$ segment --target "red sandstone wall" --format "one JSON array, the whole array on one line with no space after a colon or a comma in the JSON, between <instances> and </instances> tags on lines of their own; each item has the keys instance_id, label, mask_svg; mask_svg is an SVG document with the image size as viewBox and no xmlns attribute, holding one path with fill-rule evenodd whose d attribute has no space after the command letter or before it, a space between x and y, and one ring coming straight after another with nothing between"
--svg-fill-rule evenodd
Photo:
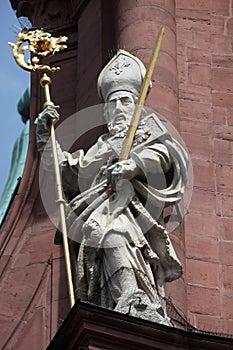
<instances>
[{"instance_id":1,"label":"red sandstone wall","mask_svg":"<svg viewBox=\"0 0 233 350\"><path fill-rule=\"evenodd\" d=\"M179 106L180 130L191 155L194 172L194 187L193 196L189 212L185 219L185 243L188 316L195 327L203 329L233 334L233 228L233 172L232 168L233 152L232 140L233 136L233 66L232 43L233 24L232 9L232 0L203 0L198 1L184 0L176 0L178 78L179 82Z\"/></svg>"},{"instance_id":2,"label":"red sandstone wall","mask_svg":"<svg viewBox=\"0 0 233 350\"><path fill-rule=\"evenodd\" d=\"M160 52L152 78L154 85L147 99L147 105L155 108L172 122L174 126L178 127L178 97L176 43L175 0L168 1L156 0L140 0L136 1L130 0L122 1L118 1L117 28L118 47L123 48L133 53L137 56L148 66L157 35L161 27L165 25L165 34L162 43Z\"/></svg>"}]
</instances>

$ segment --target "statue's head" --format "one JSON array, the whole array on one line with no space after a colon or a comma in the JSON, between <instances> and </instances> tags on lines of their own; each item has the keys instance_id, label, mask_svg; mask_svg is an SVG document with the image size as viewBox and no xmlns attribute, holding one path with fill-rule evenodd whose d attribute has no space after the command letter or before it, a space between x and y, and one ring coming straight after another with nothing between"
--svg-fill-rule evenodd
<instances>
[{"instance_id":1,"label":"statue's head","mask_svg":"<svg viewBox=\"0 0 233 350\"><path fill-rule=\"evenodd\" d=\"M136 57L128 52L120 49L117 53L103 69L100 74L98 80L98 94L105 103L105 118L108 125L110 124L115 126L122 124L128 124L129 119L130 120L135 108L135 105L139 96L143 79L146 73L145 65Z\"/></svg>"},{"instance_id":2,"label":"statue's head","mask_svg":"<svg viewBox=\"0 0 233 350\"><path fill-rule=\"evenodd\" d=\"M117 91L110 94L104 108L104 116L109 129L109 130L117 128L121 129L122 125L126 126L129 125L134 111L137 100L137 96L130 92L122 90L123 91Z\"/></svg>"}]
</instances>

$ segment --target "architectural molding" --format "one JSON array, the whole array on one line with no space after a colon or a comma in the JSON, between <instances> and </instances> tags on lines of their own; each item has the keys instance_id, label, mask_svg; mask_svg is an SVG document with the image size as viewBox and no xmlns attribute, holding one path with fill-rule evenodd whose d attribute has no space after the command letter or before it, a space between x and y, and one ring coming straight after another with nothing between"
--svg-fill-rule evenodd
<instances>
[{"instance_id":1,"label":"architectural molding","mask_svg":"<svg viewBox=\"0 0 233 350\"><path fill-rule=\"evenodd\" d=\"M172 346L172 348L178 348L181 350L225 350L230 349L233 345L233 339L202 333L197 333L167 326L147 321L105 309L78 300L71 310L48 347L47 350L60 350L93 349L97 350L105 349L112 350L125 349L136 350L140 349L147 350L166 350Z\"/></svg>"},{"instance_id":2,"label":"architectural molding","mask_svg":"<svg viewBox=\"0 0 233 350\"><path fill-rule=\"evenodd\" d=\"M79 1L71 0L58 0L60 1L52 0L10 0L12 7L16 12L17 17L27 17L31 21L32 25L37 27L41 27L47 30L56 28L56 30L60 28L74 25L76 21L90 0L83 0Z\"/></svg>"}]
</instances>

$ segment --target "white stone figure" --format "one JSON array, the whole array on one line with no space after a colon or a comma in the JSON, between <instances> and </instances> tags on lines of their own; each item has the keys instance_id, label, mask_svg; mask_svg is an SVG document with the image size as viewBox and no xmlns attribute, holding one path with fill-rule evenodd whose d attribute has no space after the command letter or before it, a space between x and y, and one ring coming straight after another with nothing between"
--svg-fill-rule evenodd
<instances>
[{"instance_id":1,"label":"white stone figure","mask_svg":"<svg viewBox=\"0 0 233 350\"><path fill-rule=\"evenodd\" d=\"M117 161L127 129L135 107L145 72L145 68L140 60L123 50L119 50L101 73L98 80L98 91L105 104L104 113L109 132L99 137L98 141L84 154L83 149L71 154L61 150L58 144L58 153L64 181L64 189L72 193L72 185L78 176L83 192L70 201L67 222L70 237L79 243L77 263L77 296L83 300L117 311L165 324L171 324L166 313L164 289L165 282L170 282L180 277L182 273L182 267L175 253L163 222L163 208L178 202L183 196L187 174L187 154L178 142L173 139L155 114L143 115L139 124L129 159L121 162ZM59 118L55 108L49 106L37 117L37 140L38 150L42 153L49 136L47 122L49 118ZM48 148L43 162L47 163L47 168L51 167L51 156ZM75 186L73 193L78 193Z\"/></svg>"}]
</instances>

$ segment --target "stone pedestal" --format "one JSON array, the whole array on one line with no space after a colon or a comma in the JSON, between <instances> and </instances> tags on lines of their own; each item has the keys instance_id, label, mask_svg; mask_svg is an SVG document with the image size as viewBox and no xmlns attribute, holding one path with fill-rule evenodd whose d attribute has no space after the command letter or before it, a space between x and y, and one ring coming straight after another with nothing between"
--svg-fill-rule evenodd
<instances>
[{"instance_id":1,"label":"stone pedestal","mask_svg":"<svg viewBox=\"0 0 233 350\"><path fill-rule=\"evenodd\" d=\"M120 350L170 350L174 349L187 350L226 350L233 347L233 340L225 338L202 333L202 334L183 330L154 323L143 320L112 311L97 307L93 305L77 301L53 339L47 349L48 350Z\"/></svg>"}]
</instances>

